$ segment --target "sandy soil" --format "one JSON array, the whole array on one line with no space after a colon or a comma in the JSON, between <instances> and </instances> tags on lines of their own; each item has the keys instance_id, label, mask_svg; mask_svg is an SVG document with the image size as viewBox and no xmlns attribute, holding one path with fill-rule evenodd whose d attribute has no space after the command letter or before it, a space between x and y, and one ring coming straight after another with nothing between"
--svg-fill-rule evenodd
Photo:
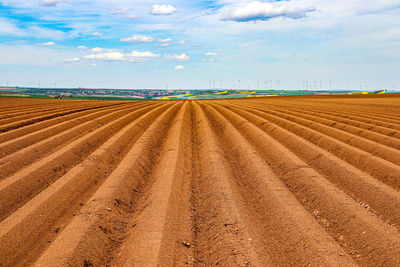
<instances>
[{"instance_id":1,"label":"sandy soil","mask_svg":"<svg viewBox=\"0 0 400 267\"><path fill-rule=\"evenodd\" d=\"M80 101L0 98L0 266L271 266L400 266L400 95L367 96L323 96L217 100L128 102L124 101Z\"/></svg>"}]
</instances>

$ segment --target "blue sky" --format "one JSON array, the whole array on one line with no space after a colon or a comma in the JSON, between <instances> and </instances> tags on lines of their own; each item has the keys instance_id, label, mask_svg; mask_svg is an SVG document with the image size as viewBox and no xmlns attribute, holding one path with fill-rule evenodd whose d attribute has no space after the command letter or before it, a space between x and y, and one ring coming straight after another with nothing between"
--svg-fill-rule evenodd
<instances>
[{"instance_id":1,"label":"blue sky","mask_svg":"<svg viewBox=\"0 0 400 267\"><path fill-rule=\"evenodd\" d=\"M250 1L242 0L188 1L94 0L0 0L0 85L36 86L81 87L128 88L203 88L215 87L238 88L240 79L240 89L273 88L288 89L318 88L357 89L400 89L400 0L335 0Z\"/></svg>"}]
</instances>

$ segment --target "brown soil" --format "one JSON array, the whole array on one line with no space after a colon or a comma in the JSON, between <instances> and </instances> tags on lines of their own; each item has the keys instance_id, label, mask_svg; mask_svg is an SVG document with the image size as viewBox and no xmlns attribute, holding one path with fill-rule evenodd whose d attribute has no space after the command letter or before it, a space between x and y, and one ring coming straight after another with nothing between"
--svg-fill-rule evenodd
<instances>
[{"instance_id":1,"label":"brown soil","mask_svg":"<svg viewBox=\"0 0 400 267\"><path fill-rule=\"evenodd\" d=\"M400 96L368 96L292 97L198 101L129 102L48 100L0 98L0 266L290 266L400 266Z\"/></svg>"}]
</instances>

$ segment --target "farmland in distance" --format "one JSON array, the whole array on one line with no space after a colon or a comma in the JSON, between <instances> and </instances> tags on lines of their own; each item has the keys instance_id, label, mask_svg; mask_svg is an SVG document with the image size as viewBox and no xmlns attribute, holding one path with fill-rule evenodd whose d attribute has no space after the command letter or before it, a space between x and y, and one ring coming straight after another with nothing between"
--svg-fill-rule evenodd
<instances>
[{"instance_id":1,"label":"farmland in distance","mask_svg":"<svg viewBox=\"0 0 400 267\"><path fill-rule=\"evenodd\" d=\"M302 96L213 100L153 101L101 101L7 98L0 98L0 266L211 266L400 266L400 94L383 95Z\"/></svg>"}]
</instances>

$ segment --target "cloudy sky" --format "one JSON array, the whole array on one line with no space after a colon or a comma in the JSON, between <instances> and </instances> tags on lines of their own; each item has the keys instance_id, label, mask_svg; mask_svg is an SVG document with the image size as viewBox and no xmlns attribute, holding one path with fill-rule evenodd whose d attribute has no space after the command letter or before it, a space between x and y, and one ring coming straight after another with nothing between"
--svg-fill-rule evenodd
<instances>
[{"instance_id":1,"label":"cloudy sky","mask_svg":"<svg viewBox=\"0 0 400 267\"><path fill-rule=\"evenodd\" d=\"M250 89L278 88L297 89L310 88L339 89L365 89L400 88L400 0L311 0L265 1L227 0L204 1L98 0L0 0L0 85L36 86L79 87L124 88L204 88L214 87Z\"/></svg>"}]
</instances>

